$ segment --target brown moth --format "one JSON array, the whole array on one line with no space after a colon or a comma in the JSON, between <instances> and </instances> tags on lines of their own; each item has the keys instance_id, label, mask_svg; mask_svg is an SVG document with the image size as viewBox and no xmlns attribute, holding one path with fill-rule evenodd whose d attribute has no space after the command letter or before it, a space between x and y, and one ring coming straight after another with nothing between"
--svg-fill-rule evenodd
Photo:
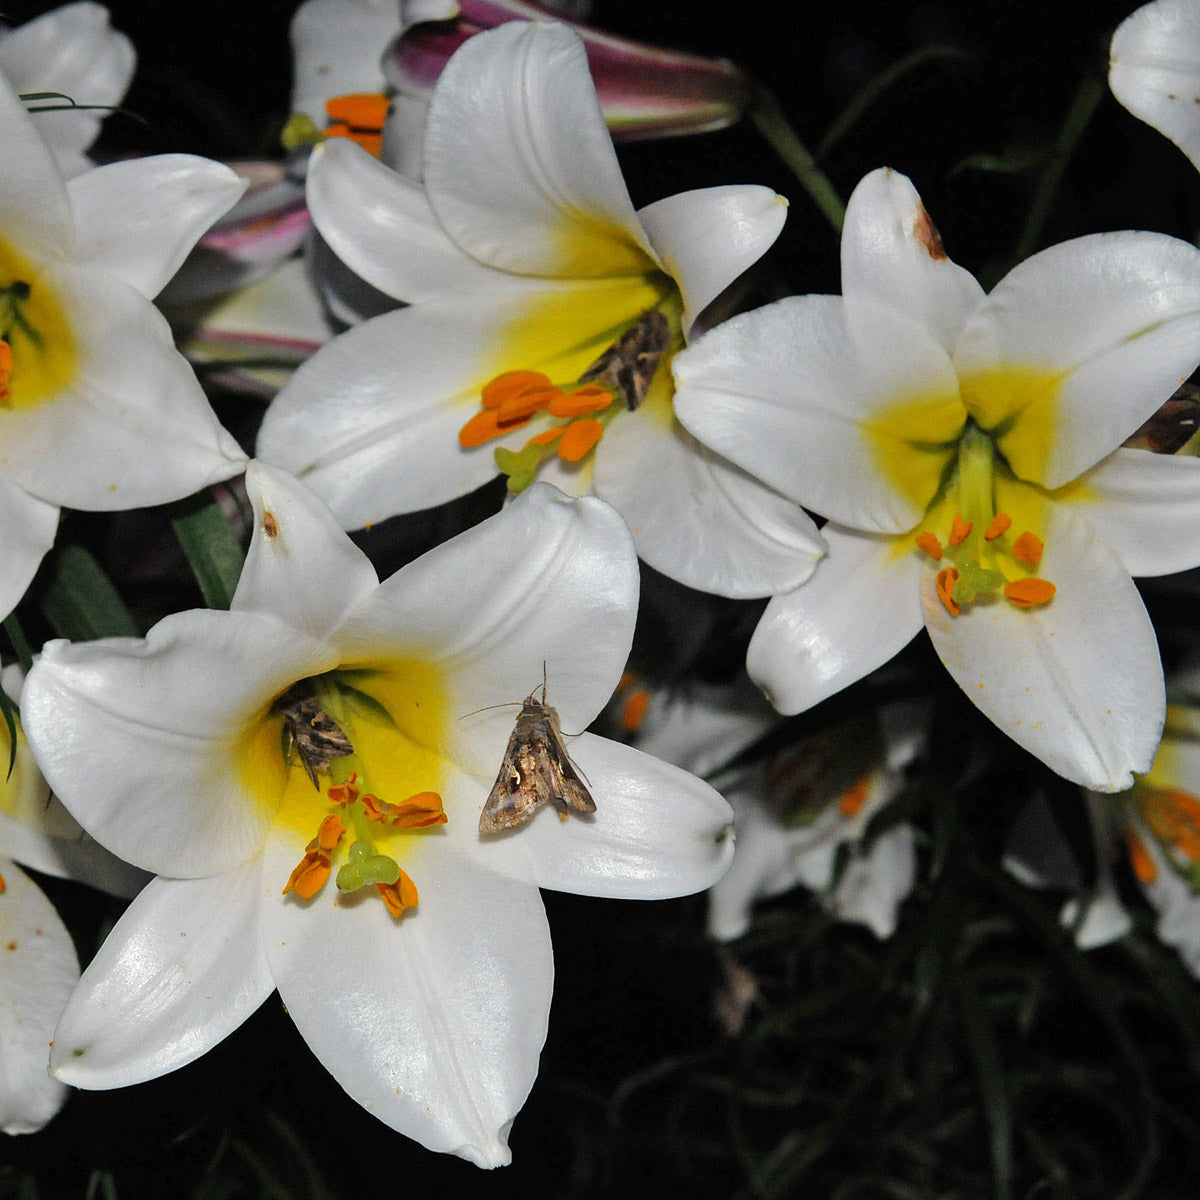
<instances>
[{"instance_id":1,"label":"brown moth","mask_svg":"<svg viewBox=\"0 0 1200 1200\"><path fill-rule=\"evenodd\" d=\"M291 743L285 747L285 757L289 758L294 749L313 785L319 789L318 773L328 770L331 760L354 753L354 747L345 733L324 709L317 696L298 696L288 692L284 698L287 702L281 711Z\"/></svg>"},{"instance_id":2,"label":"brown moth","mask_svg":"<svg viewBox=\"0 0 1200 1200\"><path fill-rule=\"evenodd\" d=\"M586 369L579 379L581 383L598 381L614 389L624 401L630 411L635 411L643 401L663 354L670 344L671 332L667 318L658 310L645 310L636 323L627 330Z\"/></svg>"},{"instance_id":3,"label":"brown moth","mask_svg":"<svg viewBox=\"0 0 1200 1200\"><path fill-rule=\"evenodd\" d=\"M482 835L498 833L524 825L546 804L552 804L564 821L570 812L591 813L596 811L595 803L572 763L564 744L556 709L545 704L546 686L543 682L541 701L536 700L536 689L526 697L507 746L497 778L481 812L478 829Z\"/></svg>"},{"instance_id":4,"label":"brown moth","mask_svg":"<svg viewBox=\"0 0 1200 1200\"><path fill-rule=\"evenodd\" d=\"M1143 449L1162 454L1174 454L1184 446L1200 428L1200 387L1184 382L1166 402L1123 443L1124 447Z\"/></svg>"}]
</instances>

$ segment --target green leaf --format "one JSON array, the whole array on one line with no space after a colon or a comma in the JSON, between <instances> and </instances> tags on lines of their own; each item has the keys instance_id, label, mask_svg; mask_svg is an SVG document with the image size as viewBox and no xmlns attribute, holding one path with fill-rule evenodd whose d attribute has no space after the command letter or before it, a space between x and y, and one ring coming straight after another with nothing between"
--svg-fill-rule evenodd
<instances>
[{"instance_id":1,"label":"green leaf","mask_svg":"<svg viewBox=\"0 0 1200 1200\"><path fill-rule=\"evenodd\" d=\"M173 527L191 567L207 606L214 609L229 609L239 579L245 556L240 542L219 505L207 493L200 493L174 504Z\"/></svg>"},{"instance_id":2,"label":"green leaf","mask_svg":"<svg viewBox=\"0 0 1200 1200\"><path fill-rule=\"evenodd\" d=\"M141 633L113 584L93 556L80 545L68 545L56 555L52 579L42 598L41 609L58 635L75 641L85 641L110 636L138 637Z\"/></svg>"},{"instance_id":3,"label":"green leaf","mask_svg":"<svg viewBox=\"0 0 1200 1200\"><path fill-rule=\"evenodd\" d=\"M0 711L8 731L10 745L9 758L6 775L6 779L10 777L15 765L17 749L17 729L16 725L17 707L4 689L0 686Z\"/></svg>"}]
</instances>

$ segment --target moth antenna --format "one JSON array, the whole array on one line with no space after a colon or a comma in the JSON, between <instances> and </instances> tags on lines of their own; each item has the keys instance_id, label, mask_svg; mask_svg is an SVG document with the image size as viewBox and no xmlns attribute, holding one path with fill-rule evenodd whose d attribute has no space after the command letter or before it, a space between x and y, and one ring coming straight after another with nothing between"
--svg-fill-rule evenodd
<instances>
[{"instance_id":1,"label":"moth antenna","mask_svg":"<svg viewBox=\"0 0 1200 1200\"><path fill-rule=\"evenodd\" d=\"M542 699L542 704L544 707L546 703L547 683L547 665L546 660L543 660L543 676Z\"/></svg>"},{"instance_id":2,"label":"moth antenna","mask_svg":"<svg viewBox=\"0 0 1200 1200\"><path fill-rule=\"evenodd\" d=\"M518 706L523 702L519 701L513 701L509 702L503 702L493 705L482 707L462 715L457 719L461 721L479 713L479 712L492 710L504 707Z\"/></svg>"}]
</instances>

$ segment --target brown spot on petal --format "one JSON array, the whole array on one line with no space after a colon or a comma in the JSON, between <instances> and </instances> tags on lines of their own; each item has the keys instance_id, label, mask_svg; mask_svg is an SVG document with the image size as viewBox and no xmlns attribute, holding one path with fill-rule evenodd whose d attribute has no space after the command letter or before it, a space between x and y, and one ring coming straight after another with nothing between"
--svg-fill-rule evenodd
<instances>
[{"instance_id":1,"label":"brown spot on petal","mask_svg":"<svg viewBox=\"0 0 1200 1200\"><path fill-rule=\"evenodd\" d=\"M934 260L946 259L947 257L940 235L924 207L920 206L913 230L913 234Z\"/></svg>"},{"instance_id":2,"label":"brown spot on petal","mask_svg":"<svg viewBox=\"0 0 1200 1200\"><path fill-rule=\"evenodd\" d=\"M275 538L278 534L278 527L276 519L271 511L267 510L263 516L263 530L265 535L270 538Z\"/></svg>"}]
</instances>

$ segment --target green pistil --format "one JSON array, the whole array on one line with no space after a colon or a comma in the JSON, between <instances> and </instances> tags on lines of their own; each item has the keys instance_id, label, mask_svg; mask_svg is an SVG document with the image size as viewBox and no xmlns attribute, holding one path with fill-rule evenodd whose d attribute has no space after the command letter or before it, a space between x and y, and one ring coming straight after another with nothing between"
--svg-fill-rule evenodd
<instances>
[{"instance_id":1,"label":"green pistil","mask_svg":"<svg viewBox=\"0 0 1200 1200\"><path fill-rule=\"evenodd\" d=\"M960 546L957 567L959 575L953 590L953 598L957 604L970 604L979 596L993 593L1004 585L1006 579L1001 572L986 568L982 564L986 543L984 534L994 515L994 484L995 450L991 436L969 421L960 439L958 450L958 493L961 514L973 526Z\"/></svg>"},{"instance_id":2,"label":"green pistil","mask_svg":"<svg viewBox=\"0 0 1200 1200\"><path fill-rule=\"evenodd\" d=\"M345 893L355 891L370 884L381 884L388 885L396 883L400 876L400 868L393 858L378 853L371 842L357 839L349 848L348 860L338 871L335 882L338 890Z\"/></svg>"},{"instance_id":3,"label":"green pistil","mask_svg":"<svg viewBox=\"0 0 1200 1200\"><path fill-rule=\"evenodd\" d=\"M538 470L545 459L557 455L558 439L546 443L529 442L517 452L499 446L494 451L494 458L500 473L508 477L507 490L513 494L519 494L534 482ZM590 418L599 421L605 428L618 413L624 411L623 405L618 402L619 398L614 392L612 402L604 409L568 418L557 418L558 424L564 429L576 420Z\"/></svg>"}]
</instances>

